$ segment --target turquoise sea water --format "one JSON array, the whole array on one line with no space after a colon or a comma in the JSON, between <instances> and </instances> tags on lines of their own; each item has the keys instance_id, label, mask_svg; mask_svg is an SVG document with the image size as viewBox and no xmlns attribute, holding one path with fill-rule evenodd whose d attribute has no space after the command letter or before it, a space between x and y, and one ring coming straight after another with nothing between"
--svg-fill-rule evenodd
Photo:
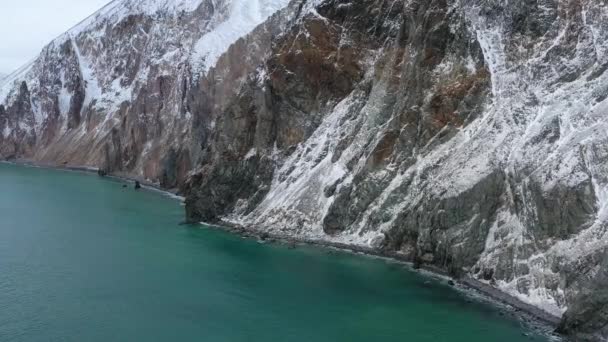
<instances>
[{"instance_id":1,"label":"turquoise sea water","mask_svg":"<svg viewBox=\"0 0 608 342\"><path fill-rule=\"evenodd\" d=\"M186 227L177 225L183 218L183 209L178 201L153 192L126 189L119 183L89 175L0 164L0 341L388 341L547 341L544 337L495 306L475 300L441 282L407 270L402 266L371 258L309 247L292 250L280 245L265 245L205 227Z\"/></svg>"}]
</instances>

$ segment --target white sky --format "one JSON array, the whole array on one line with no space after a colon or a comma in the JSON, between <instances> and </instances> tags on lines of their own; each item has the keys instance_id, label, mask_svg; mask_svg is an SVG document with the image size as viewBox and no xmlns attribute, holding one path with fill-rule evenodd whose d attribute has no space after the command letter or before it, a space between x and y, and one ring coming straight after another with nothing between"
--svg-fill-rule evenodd
<instances>
[{"instance_id":1,"label":"white sky","mask_svg":"<svg viewBox=\"0 0 608 342\"><path fill-rule=\"evenodd\" d=\"M82 20L110 1L111 0L0 0L0 73L8 74L37 56L43 47L56 37Z\"/></svg>"}]
</instances>

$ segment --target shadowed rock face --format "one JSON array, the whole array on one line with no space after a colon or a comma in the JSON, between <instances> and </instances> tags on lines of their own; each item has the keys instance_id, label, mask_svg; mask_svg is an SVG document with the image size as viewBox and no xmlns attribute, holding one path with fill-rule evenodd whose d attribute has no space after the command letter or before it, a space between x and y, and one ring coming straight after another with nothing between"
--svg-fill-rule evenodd
<instances>
[{"instance_id":1,"label":"shadowed rock face","mask_svg":"<svg viewBox=\"0 0 608 342\"><path fill-rule=\"evenodd\" d=\"M587 261L588 265L594 265L595 271L595 275L590 276L584 271L580 272L571 279L580 288L569 309L564 316L558 331L567 334L573 334L582 340L600 340L608 335L608 286L608 253L604 252L589 257ZM580 264L580 268L589 267L584 264Z\"/></svg>"},{"instance_id":2,"label":"shadowed rock face","mask_svg":"<svg viewBox=\"0 0 608 342\"><path fill-rule=\"evenodd\" d=\"M226 2L203 1L188 10L165 9L150 13L133 7L119 15L106 15L47 47L23 79L3 84L1 94L7 94L0 109L0 154L48 162L96 165L110 172L147 178L167 188L179 187L186 196L186 215L191 222L222 220L279 233L368 246L402 254L414 262L437 266L454 274L474 277L564 318L561 330L582 340L606 337L605 297L608 236L608 4L604 1L543 0L539 1L407 0L295 0L233 43L209 66L210 50L197 50L197 42L235 12Z\"/></svg>"},{"instance_id":3,"label":"shadowed rock face","mask_svg":"<svg viewBox=\"0 0 608 342\"><path fill-rule=\"evenodd\" d=\"M36 142L36 137L32 129L34 122L34 115L31 104L31 95L26 82L20 82L15 90L15 94L14 101L7 107L0 105L0 128L4 128L10 126L15 126L14 130L10 132L4 129L0 138L0 154L6 158L13 158L23 154L31 153L33 147Z\"/></svg>"}]
</instances>

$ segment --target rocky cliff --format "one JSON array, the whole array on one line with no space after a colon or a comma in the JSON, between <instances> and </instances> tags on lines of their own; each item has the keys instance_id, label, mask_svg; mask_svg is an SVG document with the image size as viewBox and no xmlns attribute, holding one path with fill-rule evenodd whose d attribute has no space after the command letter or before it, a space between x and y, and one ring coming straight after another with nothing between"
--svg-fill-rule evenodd
<instances>
[{"instance_id":1,"label":"rocky cliff","mask_svg":"<svg viewBox=\"0 0 608 342\"><path fill-rule=\"evenodd\" d=\"M199 128L199 116L194 118L189 101L192 88L207 84L207 96L228 99L233 89L258 63L269 49L269 35L277 33L290 16L289 11L271 18L273 14L287 6L288 0L225 1L213 0L133 0L129 1L114 1L49 44L35 61L10 75L0 84L0 133L0 155L25 157L39 162L97 166L109 172L137 175L171 188L183 183L187 173L198 160L203 132L193 131ZM250 45L252 53L227 60L221 56L233 45ZM253 42L244 37L265 21L256 31L257 41ZM223 64L230 64L235 67L228 71L212 70Z\"/></svg>"},{"instance_id":2,"label":"rocky cliff","mask_svg":"<svg viewBox=\"0 0 608 342\"><path fill-rule=\"evenodd\" d=\"M469 275L563 318L560 330L582 340L608 339L608 257L608 3L604 0L368 0L265 0L247 1L125 0L114 2L49 45L34 63L6 78L0 87L0 155L38 161L96 166L113 173L138 176L184 192L189 221L224 221L277 233L365 246L396 252L413 261L443 268L456 276Z\"/></svg>"}]
</instances>

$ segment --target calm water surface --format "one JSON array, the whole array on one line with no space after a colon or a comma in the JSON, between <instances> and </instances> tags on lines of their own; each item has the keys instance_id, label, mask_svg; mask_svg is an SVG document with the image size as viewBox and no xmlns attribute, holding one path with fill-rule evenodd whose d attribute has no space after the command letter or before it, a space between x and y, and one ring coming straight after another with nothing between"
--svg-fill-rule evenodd
<instances>
[{"instance_id":1,"label":"calm water surface","mask_svg":"<svg viewBox=\"0 0 608 342\"><path fill-rule=\"evenodd\" d=\"M363 341L544 341L548 340L508 315L502 316L499 309L482 302L470 302L465 295L438 281L427 284L429 278L384 261L307 247L290 250L283 246L263 245L216 230L179 226L184 210L177 201L156 193L122 188L121 184L80 173L53 171L0 164L0 341Z\"/></svg>"}]
</instances>

